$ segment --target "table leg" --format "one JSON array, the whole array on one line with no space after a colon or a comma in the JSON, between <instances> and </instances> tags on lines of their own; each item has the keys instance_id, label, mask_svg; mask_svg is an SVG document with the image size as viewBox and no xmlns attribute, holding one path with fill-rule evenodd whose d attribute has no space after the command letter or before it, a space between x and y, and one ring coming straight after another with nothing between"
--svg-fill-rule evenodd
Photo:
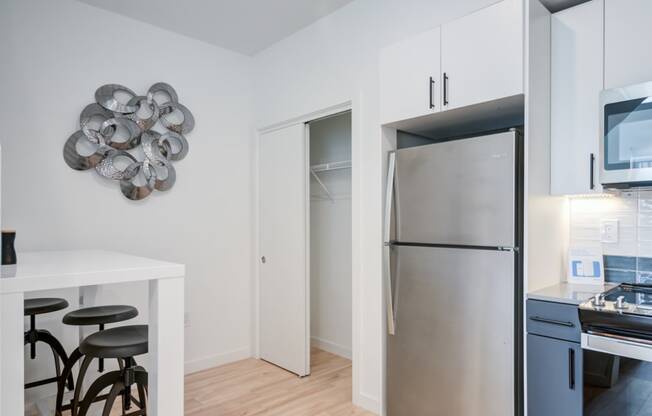
<instances>
[{"instance_id":1,"label":"table leg","mask_svg":"<svg viewBox=\"0 0 652 416\"><path fill-rule=\"evenodd\" d=\"M149 282L149 369L149 407L148 412L160 416L182 416L184 404L184 279L180 278L153 280Z\"/></svg>"},{"instance_id":2,"label":"table leg","mask_svg":"<svg viewBox=\"0 0 652 416\"><path fill-rule=\"evenodd\" d=\"M0 339L2 343L2 354L0 358L0 384L1 388L0 405L0 415L24 415L24 318L23 314L24 304L24 293L1 294L0 305L1 310L0 317Z\"/></svg>"}]
</instances>

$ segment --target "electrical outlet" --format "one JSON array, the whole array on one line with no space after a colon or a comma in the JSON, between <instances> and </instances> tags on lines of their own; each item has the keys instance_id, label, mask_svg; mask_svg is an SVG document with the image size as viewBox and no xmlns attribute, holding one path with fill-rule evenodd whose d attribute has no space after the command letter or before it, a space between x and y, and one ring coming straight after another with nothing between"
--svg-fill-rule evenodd
<instances>
[{"instance_id":1,"label":"electrical outlet","mask_svg":"<svg viewBox=\"0 0 652 416\"><path fill-rule=\"evenodd\" d=\"M600 231L601 243L617 243L619 235L619 224L618 220L608 219L610 220L602 220L601 223Z\"/></svg>"}]
</instances>

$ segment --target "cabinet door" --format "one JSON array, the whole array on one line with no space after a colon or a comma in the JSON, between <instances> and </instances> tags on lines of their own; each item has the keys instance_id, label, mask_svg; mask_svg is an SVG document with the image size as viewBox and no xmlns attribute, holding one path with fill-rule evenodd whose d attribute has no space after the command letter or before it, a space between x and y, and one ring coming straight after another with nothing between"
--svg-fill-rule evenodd
<instances>
[{"instance_id":1,"label":"cabinet door","mask_svg":"<svg viewBox=\"0 0 652 416\"><path fill-rule=\"evenodd\" d=\"M652 52L650 48L650 25L652 21L652 0L606 0L605 7L605 88L620 87L652 80Z\"/></svg>"},{"instance_id":2,"label":"cabinet door","mask_svg":"<svg viewBox=\"0 0 652 416\"><path fill-rule=\"evenodd\" d=\"M527 372L528 416L575 416L582 415L583 409L583 363L581 345L576 343L528 334L527 339Z\"/></svg>"},{"instance_id":3,"label":"cabinet door","mask_svg":"<svg viewBox=\"0 0 652 416\"><path fill-rule=\"evenodd\" d=\"M384 124L430 114L440 110L440 27L407 40L384 48L380 55L380 101L381 123Z\"/></svg>"},{"instance_id":4,"label":"cabinet door","mask_svg":"<svg viewBox=\"0 0 652 416\"><path fill-rule=\"evenodd\" d=\"M603 34L603 16L604 4L603 0L594 0L552 15L551 31L551 193L556 195L567 194L585 194L602 191L598 178L598 159L600 128L599 94L603 87L603 59L604 55Z\"/></svg>"},{"instance_id":5,"label":"cabinet door","mask_svg":"<svg viewBox=\"0 0 652 416\"><path fill-rule=\"evenodd\" d=\"M523 93L523 8L521 0L505 0L442 26L442 61L443 101L444 109L456 108Z\"/></svg>"}]
</instances>

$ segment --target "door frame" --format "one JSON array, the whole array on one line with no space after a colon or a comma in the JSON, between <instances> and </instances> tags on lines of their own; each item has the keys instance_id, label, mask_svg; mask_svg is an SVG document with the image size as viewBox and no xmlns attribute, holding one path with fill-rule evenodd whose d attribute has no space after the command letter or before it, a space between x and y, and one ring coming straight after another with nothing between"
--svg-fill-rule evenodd
<instances>
[{"instance_id":1,"label":"door frame","mask_svg":"<svg viewBox=\"0 0 652 416\"><path fill-rule=\"evenodd\" d=\"M255 358L260 359L260 340L259 336L260 326L259 306L260 302L260 264L259 260L261 255L260 240L260 141L263 134L298 124L306 124L306 133L310 132L307 123L316 119L332 116L347 111L351 112L352 183L351 190L352 216L352 228L351 232L352 246L352 341L352 400L354 404L360 403L361 395L359 388L359 364L361 315L360 311L361 301L359 286L361 276L360 263L361 244L360 231L361 220L360 197L361 177L360 172L361 150L361 117L354 100L348 100L328 107L265 126L256 130L253 146L253 193L252 198L254 203L253 218L253 239L254 245L252 262L253 266L252 329L251 337L252 343L252 354ZM310 259L308 254L306 276L306 313L308 360L310 356ZM310 253L310 196L309 187L311 181L307 180L306 208L307 214L306 253ZM306 149L306 177L309 179L309 141ZM309 133L305 138L309 140Z\"/></svg>"}]
</instances>

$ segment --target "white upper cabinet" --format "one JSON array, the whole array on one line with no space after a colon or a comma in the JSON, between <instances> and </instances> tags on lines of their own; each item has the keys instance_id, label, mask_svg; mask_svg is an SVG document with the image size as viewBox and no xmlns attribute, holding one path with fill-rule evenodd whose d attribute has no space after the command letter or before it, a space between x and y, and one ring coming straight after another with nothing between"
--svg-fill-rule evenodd
<instances>
[{"instance_id":1,"label":"white upper cabinet","mask_svg":"<svg viewBox=\"0 0 652 416\"><path fill-rule=\"evenodd\" d=\"M652 51L650 43L650 28L652 24L652 0L605 0L605 89L620 87L652 80Z\"/></svg>"},{"instance_id":2,"label":"white upper cabinet","mask_svg":"<svg viewBox=\"0 0 652 416\"><path fill-rule=\"evenodd\" d=\"M381 123L384 124L429 114L440 110L440 27L383 49L380 56L380 72L381 92L380 109Z\"/></svg>"},{"instance_id":3,"label":"white upper cabinet","mask_svg":"<svg viewBox=\"0 0 652 416\"><path fill-rule=\"evenodd\" d=\"M551 23L551 193L556 195L571 194L585 194L602 191L598 181L599 123L600 112L599 95L603 87L603 67L604 53L603 30L604 0L594 0L554 14Z\"/></svg>"},{"instance_id":4,"label":"white upper cabinet","mask_svg":"<svg viewBox=\"0 0 652 416\"><path fill-rule=\"evenodd\" d=\"M442 54L443 110L457 108L523 93L523 55L524 41L523 4L522 0L505 0L442 26Z\"/></svg>"},{"instance_id":5,"label":"white upper cabinet","mask_svg":"<svg viewBox=\"0 0 652 416\"><path fill-rule=\"evenodd\" d=\"M426 115L441 111L499 99L523 93L523 0L505 0L430 31L383 49L380 55L380 113L381 125Z\"/></svg>"}]
</instances>

